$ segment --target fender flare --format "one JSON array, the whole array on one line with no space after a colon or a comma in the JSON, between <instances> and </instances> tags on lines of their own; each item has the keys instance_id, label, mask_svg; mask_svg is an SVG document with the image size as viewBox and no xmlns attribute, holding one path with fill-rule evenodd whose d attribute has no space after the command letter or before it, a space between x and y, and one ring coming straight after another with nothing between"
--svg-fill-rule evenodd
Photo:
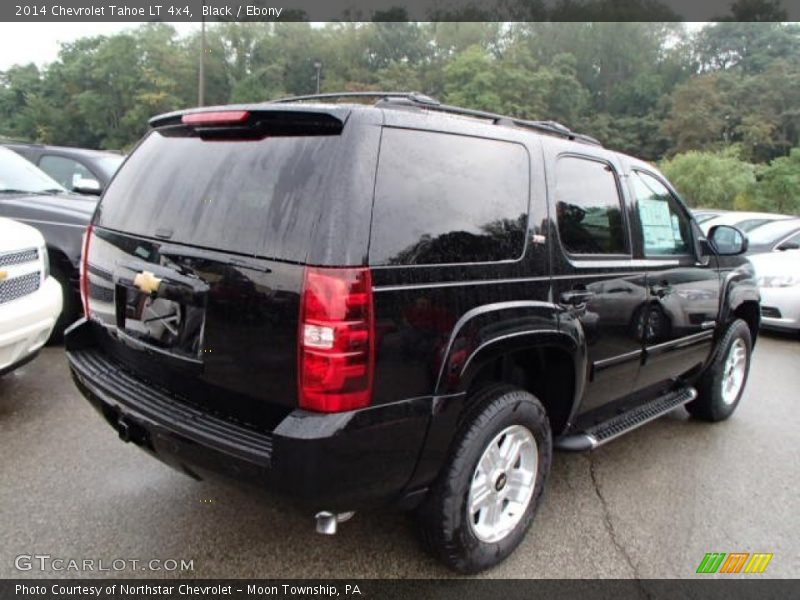
<instances>
[{"instance_id":1,"label":"fender flare","mask_svg":"<svg viewBox=\"0 0 800 600\"><path fill-rule=\"evenodd\" d=\"M746 303L753 303L757 306L760 302L760 295L752 268L748 262L734 268L725 274L722 284L720 304L720 318L717 330L717 336L722 335L725 327L730 321L734 312Z\"/></svg>"},{"instance_id":2,"label":"fender flare","mask_svg":"<svg viewBox=\"0 0 800 600\"><path fill-rule=\"evenodd\" d=\"M587 364L585 335L578 319L563 318L564 309L553 304L540 301L510 301L489 304L476 307L465 313L454 326L443 354L435 388L435 395L465 392L474 377L486 364L510 352L538 348L556 348L564 351L572 357L574 372L574 392L569 414L572 415L583 394Z\"/></svg>"}]
</instances>

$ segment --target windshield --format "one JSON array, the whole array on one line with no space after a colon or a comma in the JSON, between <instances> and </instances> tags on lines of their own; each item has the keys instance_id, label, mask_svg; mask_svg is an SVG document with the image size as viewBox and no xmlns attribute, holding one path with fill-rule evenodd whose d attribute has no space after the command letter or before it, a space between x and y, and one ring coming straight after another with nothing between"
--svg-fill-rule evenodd
<instances>
[{"instance_id":1,"label":"windshield","mask_svg":"<svg viewBox=\"0 0 800 600\"><path fill-rule=\"evenodd\" d=\"M62 186L26 159L6 148L0 148L0 193L16 192L25 193L46 193L67 192Z\"/></svg>"},{"instance_id":2,"label":"windshield","mask_svg":"<svg viewBox=\"0 0 800 600\"><path fill-rule=\"evenodd\" d=\"M124 160L125 156L105 156L95 160L95 163L105 176L110 179L118 169Z\"/></svg>"},{"instance_id":3,"label":"windshield","mask_svg":"<svg viewBox=\"0 0 800 600\"><path fill-rule=\"evenodd\" d=\"M695 219L699 225L705 222L715 218L720 215L714 213L695 213Z\"/></svg>"},{"instance_id":4,"label":"windshield","mask_svg":"<svg viewBox=\"0 0 800 600\"><path fill-rule=\"evenodd\" d=\"M776 242L800 228L800 220L795 219L774 221L755 228L748 234L749 242L756 245L768 244Z\"/></svg>"}]
</instances>

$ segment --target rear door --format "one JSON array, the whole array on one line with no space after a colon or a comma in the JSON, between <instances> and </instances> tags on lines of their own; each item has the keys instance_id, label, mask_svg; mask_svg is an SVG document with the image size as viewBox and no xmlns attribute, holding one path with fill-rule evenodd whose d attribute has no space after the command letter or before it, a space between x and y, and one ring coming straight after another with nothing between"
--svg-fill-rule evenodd
<instances>
[{"instance_id":1,"label":"rear door","mask_svg":"<svg viewBox=\"0 0 800 600\"><path fill-rule=\"evenodd\" d=\"M563 145L565 151L559 152L560 142L551 142L546 145L553 150L548 161L548 173L556 218L559 242L554 244L553 269L553 297L563 310L561 318L565 326L577 319L585 335L588 352L587 382L581 412L598 408L631 392L637 375L642 354L641 332L636 328L636 318L646 301L645 278L643 269L632 262L632 245L629 230L629 216L621 184L619 161L613 153L588 146L577 153L575 144Z\"/></svg>"},{"instance_id":2,"label":"rear door","mask_svg":"<svg viewBox=\"0 0 800 600\"><path fill-rule=\"evenodd\" d=\"M639 168L633 168L628 175L629 188L635 203L634 230L638 238L640 257L646 271L647 309L641 314L639 327L643 330L645 339L645 359L636 384L640 387L669 382L699 368L708 357L712 347L712 340L719 313L721 283L715 257L698 258L697 250L697 236L703 233L691 219L688 211L658 174Z\"/></svg>"}]
</instances>

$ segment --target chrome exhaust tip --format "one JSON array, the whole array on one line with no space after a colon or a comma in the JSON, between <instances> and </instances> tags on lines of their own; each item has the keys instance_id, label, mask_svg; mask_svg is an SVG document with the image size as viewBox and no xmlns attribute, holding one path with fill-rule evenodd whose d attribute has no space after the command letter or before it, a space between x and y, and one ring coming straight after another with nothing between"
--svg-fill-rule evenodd
<instances>
[{"instance_id":1,"label":"chrome exhaust tip","mask_svg":"<svg viewBox=\"0 0 800 600\"><path fill-rule=\"evenodd\" d=\"M317 533L325 535L335 535L337 532L338 524L346 521L350 519L354 516L355 512L351 511L336 514L328 511L320 511L315 515L316 529Z\"/></svg>"}]
</instances>

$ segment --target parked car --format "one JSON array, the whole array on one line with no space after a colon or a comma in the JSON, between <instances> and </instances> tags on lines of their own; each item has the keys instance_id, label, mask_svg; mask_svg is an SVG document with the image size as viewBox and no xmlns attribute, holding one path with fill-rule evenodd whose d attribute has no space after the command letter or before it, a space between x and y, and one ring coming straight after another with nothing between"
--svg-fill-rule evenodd
<instances>
[{"instance_id":1,"label":"parked car","mask_svg":"<svg viewBox=\"0 0 800 600\"><path fill-rule=\"evenodd\" d=\"M465 573L497 565L521 542L541 501L554 449L588 451L681 405L700 420L721 421L733 414L742 397L759 322L758 292L751 265L742 256L747 238L733 227L718 226L707 240L666 179L650 164L607 149L563 126L444 106L418 94L368 94L380 98L375 105L324 103L330 96L168 113L150 120L152 128L110 184L85 238L82 286L86 317L71 326L65 340L75 384L122 438L191 475L221 474L284 492L316 513L317 528L328 533L353 511L384 505L417 509L425 543L446 565ZM631 328L632 313L644 305L681 315L682 322ZM606 283L601 303L588 285Z\"/></svg>"},{"instance_id":2,"label":"parked car","mask_svg":"<svg viewBox=\"0 0 800 600\"><path fill-rule=\"evenodd\" d=\"M766 224L781 220L793 219L793 216L770 213L739 211L730 211L702 222L701 227L706 234L714 225L729 225L734 226L746 233Z\"/></svg>"},{"instance_id":3,"label":"parked car","mask_svg":"<svg viewBox=\"0 0 800 600\"><path fill-rule=\"evenodd\" d=\"M721 215L728 213L729 211L721 209L706 209L698 208L696 209L692 209L691 211L695 219L698 224L702 224Z\"/></svg>"},{"instance_id":4,"label":"parked car","mask_svg":"<svg viewBox=\"0 0 800 600\"><path fill-rule=\"evenodd\" d=\"M78 280L82 235L97 204L97 198L71 194L37 167L10 150L0 147L0 216L11 218L28 224L39 230L45 238L49 260L49 269L52 275L60 284L63 294L63 309L53 331L52 341L59 341L64 329L80 315L81 307Z\"/></svg>"},{"instance_id":5,"label":"parked car","mask_svg":"<svg viewBox=\"0 0 800 600\"><path fill-rule=\"evenodd\" d=\"M33 227L5 218L0 218L0 377L34 359L49 337L62 308L62 294L59 284L48 272L48 260L45 242L41 234Z\"/></svg>"},{"instance_id":6,"label":"parked car","mask_svg":"<svg viewBox=\"0 0 800 600\"><path fill-rule=\"evenodd\" d=\"M123 161L125 156L116 152L15 142L2 144L6 147L16 152L36 165L66 189L78 193L92 195L100 195Z\"/></svg>"},{"instance_id":7,"label":"parked car","mask_svg":"<svg viewBox=\"0 0 800 600\"><path fill-rule=\"evenodd\" d=\"M753 255L768 252L779 252L800 249L800 219L794 218L774 222L763 225L753 230L748 233L749 244L748 253Z\"/></svg>"},{"instance_id":8,"label":"parked car","mask_svg":"<svg viewBox=\"0 0 800 600\"><path fill-rule=\"evenodd\" d=\"M754 267L761 296L761 324L763 328L800 332L800 253L792 252L773 252L754 255L749 258Z\"/></svg>"}]
</instances>

